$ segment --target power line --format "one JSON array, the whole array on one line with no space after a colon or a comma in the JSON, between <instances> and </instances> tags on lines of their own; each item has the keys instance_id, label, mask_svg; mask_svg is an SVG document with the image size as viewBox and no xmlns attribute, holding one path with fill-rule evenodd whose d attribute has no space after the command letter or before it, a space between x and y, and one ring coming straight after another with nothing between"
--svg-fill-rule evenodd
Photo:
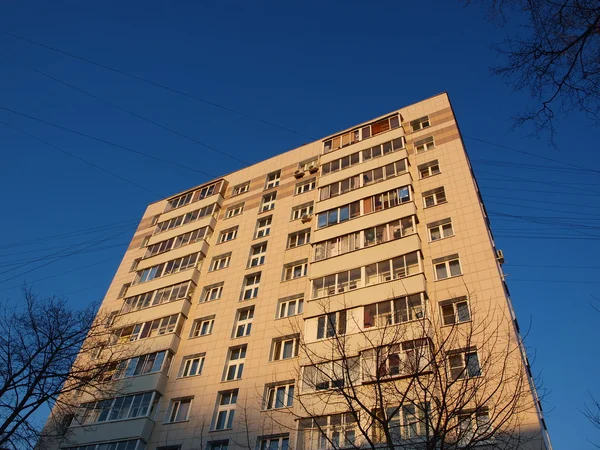
<instances>
[{"instance_id":1,"label":"power line","mask_svg":"<svg viewBox=\"0 0 600 450\"><path fill-rule=\"evenodd\" d=\"M182 96L187 97L206 104L243 117L248 118L279 129L313 140L314 138L305 134L275 123L246 113L241 112L229 107L199 97L179 89L168 86L115 68L62 50L15 34L4 30L0 29L0 33L11 36L15 38L46 49L87 63L142 82Z\"/></svg>"},{"instance_id":2,"label":"power line","mask_svg":"<svg viewBox=\"0 0 600 450\"><path fill-rule=\"evenodd\" d=\"M59 79L11 58L4 54L0 53L0 56L16 64L35 72L52 80L77 91L93 98L103 103L118 109L146 122L177 135L211 150L237 161L249 165L250 163L244 160L196 139L155 121L138 114L117 104L113 103L98 96Z\"/></svg>"},{"instance_id":3,"label":"power line","mask_svg":"<svg viewBox=\"0 0 600 450\"><path fill-rule=\"evenodd\" d=\"M186 166L182 165L178 163L154 156L138 150L108 141L104 139L100 138L60 125L9 108L0 105L0 109L44 124L81 136L118 148L155 160L171 165L207 176L214 179L216 176L212 174Z\"/></svg>"},{"instance_id":4,"label":"power line","mask_svg":"<svg viewBox=\"0 0 600 450\"><path fill-rule=\"evenodd\" d=\"M167 195L162 195L127 178L121 176L72 153L57 146L34 135L12 125L0 120L0 124L31 138L54 149L70 156L109 175L134 186L144 190L159 198L163 198Z\"/></svg>"}]
</instances>

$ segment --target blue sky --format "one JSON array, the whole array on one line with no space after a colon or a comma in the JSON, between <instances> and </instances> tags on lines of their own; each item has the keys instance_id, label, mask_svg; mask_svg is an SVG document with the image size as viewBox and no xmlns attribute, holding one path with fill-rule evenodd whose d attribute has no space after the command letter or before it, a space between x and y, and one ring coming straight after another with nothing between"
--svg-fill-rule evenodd
<instances>
[{"instance_id":1,"label":"blue sky","mask_svg":"<svg viewBox=\"0 0 600 450\"><path fill-rule=\"evenodd\" d=\"M233 170L397 108L445 91L449 92L491 219L498 247L505 252L507 279L522 329L529 329L527 340L534 371L542 374L547 422L555 449L593 448L588 439L600 441L600 436L580 413L590 391L599 396L597 332L600 316L588 303L600 296L599 251L600 189L597 174L568 164L600 171L600 157L596 149L600 134L582 115L574 114L557 125L559 150L549 147L546 139L528 139L526 129L510 131L510 119L528 100L525 94L514 93L499 79L489 75L489 67L499 61L489 46L502 39L504 32L489 25L478 7L465 8L454 2L298 2L57 2L25 1L4 3L0 20L1 29L180 90L202 99L289 128L295 133L147 84L0 33L0 106L180 164L186 168L170 165L0 109L0 120L108 171L111 175L0 123L0 186L3 202L0 253L0 297L17 300L21 283L30 281L41 294L66 294L75 305L102 299L134 228L148 203ZM19 65L16 61L132 111L226 154L220 153L151 124ZM526 155L499 146L525 151L557 162Z\"/></svg>"}]
</instances>

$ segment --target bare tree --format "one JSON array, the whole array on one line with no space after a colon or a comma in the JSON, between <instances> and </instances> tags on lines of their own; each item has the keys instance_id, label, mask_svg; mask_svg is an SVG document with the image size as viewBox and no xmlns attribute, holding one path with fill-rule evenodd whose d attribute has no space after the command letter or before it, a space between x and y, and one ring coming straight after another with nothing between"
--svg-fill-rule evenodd
<instances>
[{"instance_id":1,"label":"bare tree","mask_svg":"<svg viewBox=\"0 0 600 450\"><path fill-rule=\"evenodd\" d=\"M23 300L17 303L5 302L0 307L0 448L33 448L40 436L47 437L63 434L70 422L80 394L90 392L97 397L99 391L108 393L104 382L105 362L119 356L106 350L102 365L95 359L107 341L110 332L101 314L97 320L95 304L82 309L73 309L65 299L53 296L44 298L39 297L28 288L23 287ZM40 426L35 419L35 412L44 406L53 406L53 418L40 433Z\"/></svg>"},{"instance_id":2,"label":"bare tree","mask_svg":"<svg viewBox=\"0 0 600 450\"><path fill-rule=\"evenodd\" d=\"M481 315L471 312L463 298L449 304L451 313L445 320L425 308L418 295L385 300L364 308L349 308L345 305L332 305L328 298L321 303L322 314L316 322L316 330L307 323L305 340L301 344L302 365L298 374L302 389L295 399L295 413L299 420L298 449L337 448L406 448L435 449L472 448L483 445L487 448L510 449L523 448L534 439L541 439L533 388L522 350L522 343L514 329L512 319L503 315L503 307L477 307ZM472 294L468 300L477 301Z\"/></svg>"},{"instance_id":3,"label":"bare tree","mask_svg":"<svg viewBox=\"0 0 600 450\"><path fill-rule=\"evenodd\" d=\"M494 74L502 76L515 90L528 91L535 102L514 118L516 125L531 123L535 126L535 135L546 129L553 138L555 120L562 118L572 111L579 111L587 114L595 124L600 124L600 3L596 0L480 0L479 2L489 7L489 18L503 26L512 23L512 19L526 18L520 33L511 34L495 48L505 59L502 64L492 69ZM468 4L477 1L467 0Z\"/></svg>"}]
</instances>

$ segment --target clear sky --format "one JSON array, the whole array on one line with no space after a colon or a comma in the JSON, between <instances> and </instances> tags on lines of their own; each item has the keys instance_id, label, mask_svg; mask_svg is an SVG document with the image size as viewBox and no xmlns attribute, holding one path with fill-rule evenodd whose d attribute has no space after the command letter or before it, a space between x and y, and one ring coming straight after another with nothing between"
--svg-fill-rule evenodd
<instances>
[{"instance_id":1,"label":"clear sky","mask_svg":"<svg viewBox=\"0 0 600 450\"><path fill-rule=\"evenodd\" d=\"M490 214L498 248L505 252L507 278L521 326L525 330L534 372L542 374L545 414L555 449L588 449L600 436L580 413L591 391L600 397L598 334L600 316L589 303L599 296L600 183L599 130L577 113L559 124L558 150L549 147L546 140L526 139L527 130L510 131L510 118L528 100L524 94L515 94L487 69L499 60L489 47L503 37L503 31L488 25L480 8L464 8L454 1L406 2L154 2L3 1L0 29L189 93L197 99L177 94L0 33L0 106L159 158L178 163L180 167L100 142L0 109L0 189L3 209L0 222L0 297L15 300L24 281L32 282L40 294L66 294L73 303L83 305L102 298L138 221L148 203L255 162L368 119L445 91L449 93ZM39 71L178 132L170 132L43 75ZM291 132L210 104L216 104L288 128ZM48 142L50 146L9 128L6 124ZM526 155L499 146L525 151L557 162Z\"/></svg>"}]
</instances>

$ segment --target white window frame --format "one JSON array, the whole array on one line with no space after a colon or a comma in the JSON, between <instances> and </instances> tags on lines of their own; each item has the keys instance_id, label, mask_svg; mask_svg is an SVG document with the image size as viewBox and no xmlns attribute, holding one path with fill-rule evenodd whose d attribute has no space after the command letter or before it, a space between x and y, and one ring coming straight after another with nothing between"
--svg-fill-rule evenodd
<instances>
[{"instance_id":1,"label":"white window frame","mask_svg":"<svg viewBox=\"0 0 600 450\"><path fill-rule=\"evenodd\" d=\"M291 408L293 405L293 401L295 393L295 383L292 381L284 383L279 383L275 385L267 386L266 392L264 409L269 410Z\"/></svg>"},{"instance_id":2,"label":"white window frame","mask_svg":"<svg viewBox=\"0 0 600 450\"><path fill-rule=\"evenodd\" d=\"M297 183L295 187L295 195L299 195L310 191L315 189L316 187L316 178L313 178Z\"/></svg>"},{"instance_id":3,"label":"white window frame","mask_svg":"<svg viewBox=\"0 0 600 450\"><path fill-rule=\"evenodd\" d=\"M239 309L236 313L236 321L234 327L232 338L236 338L249 336L251 332L252 324L254 316L255 307L251 305L251 307Z\"/></svg>"},{"instance_id":4,"label":"white window frame","mask_svg":"<svg viewBox=\"0 0 600 450\"><path fill-rule=\"evenodd\" d=\"M207 442L207 450L228 450L229 440L227 439L223 439L225 440L211 441ZM159 450L161 449L156 449Z\"/></svg>"},{"instance_id":5,"label":"white window frame","mask_svg":"<svg viewBox=\"0 0 600 450\"><path fill-rule=\"evenodd\" d=\"M248 275L244 278L244 284L242 292L242 300L249 300L257 297L259 291L261 276L261 272L256 273Z\"/></svg>"},{"instance_id":6,"label":"white window frame","mask_svg":"<svg viewBox=\"0 0 600 450\"><path fill-rule=\"evenodd\" d=\"M436 281L443 280L454 277L462 275L462 269L459 257L458 257L444 261L442 261L435 263L434 261L434 273ZM440 277L438 270L443 267L445 276ZM458 273L452 274L453 268L458 267ZM457 263L454 265L451 263Z\"/></svg>"},{"instance_id":7,"label":"white window frame","mask_svg":"<svg viewBox=\"0 0 600 450\"><path fill-rule=\"evenodd\" d=\"M433 190L427 192L423 194L423 204L424 208L430 208L447 202L447 198L444 187L440 187ZM428 200L431 199L431 201Z\"/></svg>"},{"instance_id":8,"label":"white window frame","mask_svg":"<svg viewBox=\"0 0 600 450\"><path fill-rule=\"evenodd\" d=\"M291 299L283 299L278 302L277 316L276 317L277 319L281 319L294 316L299 315L303 313L303 309L304 297L299 297Z\"/></svg>"},{"instance_id":9,"label":"white window frame","mask_svg":"<svg viewBox=\"0 0 600 450\"><path fill-rule=\"evenodd\" d=\"M212 259L211 264L209 270L211 272L227 268L230 265L231 253L216 256Z\"/></svg>"},{"instance_id":10,"label":"white window frame","mask_svg":"<svg viewBox=\"0 0 600 450\"><path fill-rule=\"evenodd\" d=\"M242 346L229 348L227 357L226 366L224 372L222 381L229 381L238 380L242 378L245 361L247 350L247 344Z\"/></svg>"},{"instance_id":11,"label":"white window frame","mask_svg":"<svg viewBox=\"0 0 600 450\"><path fill-rule=\"evenodd\" d=\"M273 339L271 354L271 361L278 361L290 359L298 357L300 339L298 335L281 338ZM286 353L287 349L291 349L291 355L286 357Z\"/></svg>"},{"instance_id":12,"label":"white window frame","mask_svg":"<svg viewBox=\"0 0 600 450\"><path fill-rule=\"evenodd\" d=\"M338 449L343 448L360 448L360 442L358 442L361 435L359 427L351 413L343 413L304 419L300 419L300 431L303 435L303 442L308 443L312 443L314 450L328 450L334 448ZM324 421L323 425L317 425L315 421ZM310 423L312 426L305 426L304 423ZM331 445L332 441L335 445Z\"/></svg>"},{"instance_id":13,"label":"white window frame","mask_svg":"<svg viewBox=\"0 0 600 450\"><path fill-rule=\"evenodd\" d=\"M468 298L465 296L446 301L440 302L440 313L443 326L453 326L461 323L465 323L471 321L471 312Z\"/></svg>"},{"instance_id":14,"label":"white window frame","mask_svg":"<svg viewBox=\"0 0 600 450\"><path fill-rule=\"evenodd\" d=\"M429 242L433 242L448 238L454 236L454 232L452 222L450 218L435 222L432 224L428 224L427 227L428 232ZM435 232L439 237L433 237Z\"/></svg>"},{"instance_id":15,"label":"white window frame","mask_svg":"<svg viewBox=\"0 0 600 450\"><path fill-rule=\"evenodd\" d=\"M309 216L313 214L314 205L312 201L311 203L297 206L292 208L292 215L291 219L292 221L301 219L304 216Z\"/></svg>"},{"instance_id":16,"label":"white window frame","mask_svg":"<svg viewBox=\"0 0 600 450\"><path fill-rule=\"evenodd\" d=\"M259 446L257 450L289 450L289 434L285 434L283 435L265 436L261 436ZM272 444L276 443L276 447Z\"/></svg>"},{"instance_id":17,"label":"white window frame","mask_svg":"<svg viewBox=\"0 0 600 450\"><path fill-rule=\"evenodd\" d=\"M165 417L165 423L175 423L188 421L192 406L193 402L193 397L189 397L191 398L174 399L170 402L169 408ZM185 418L178 417L181 410L181 404L188 404L187 408Z\"/></svg>"},{"instance_id":18,"label":"white window frame","mask_svg":"<svg viewBox=\"0 0 600 450\"><path fill-rule=\"evenodd\" d=\"M199 354L186 356L183 358L178 378L184 378L201 375L205 359L206 353L201 353Z\"/></svg>"},{"instance_id":19,"label":"white window frame","mask_svg":"<svg viewBox=\"0 0 600 450\"><path fill-rule=\"evenodd\" d=\"M430 119L428 115L427 115L411 121L410 122L411 129L413 132L417 131L430 127L431 125Z\"/></svg>"},{"instance_id":20,"label":"white window frame","mask_svg":"<svg viewBox=\"0 0 600 450\"><path fill-rule=\"evenodd\" d=\"M254 245L251 248L247 268L257 267L264 264L268 245L267 241Z\"/></svg>"},{"instance_id":21,"label":"white window frame","mask_svg":"<svg viewBox=\"0 0 600 450\"><path fill-rule=\"evenodd\" d=\"M464 351L459 351L448 355L448 360L449 380L457 380L477 377L482 376L482 369L478 352L476 349L471 349ZM470 366L471 357L475 364Z\"/></svg>"},{"instance_id":22,"label":"white window frame","mask_svg":"<svg viewBox=\"0 0 600 450\"><path fill-rule=\"evenodd\" d=\"M229 207L226 211L225 218L231 218L242 214L244 210L244 203L242 203Z\"/></svg>"},{"instance_id":23,"label":"white window frame","mask_svg":"<svg viewBox=\"0 0 600 450\"><path fill-rule=\"evenodd\" d=\"M214 327L215 315L197 319L196 319L193 324L191 335L190 337L198 337L212 334L213 327Z\"/></svg>"},{"instance_id":24,"label":"white window frame","mask_svg":"<svg viewBox=\"0 0 600 450\"><path fill-rule=\"evenodd\" d=\"M220 283L215 285L207 286L204 288L201 302L203 303L217 300L221 298L223 289L224 283Z\"/></svg>"},{"instance_id":25,"label":"white window frame","mask_svg":"<svg viewBox=\"0 0 600 450\"><path fill-rule=\"evenodd\" d=\"M458 425L457 426L459 438L458 446L467 446L475 439L480 439L479 443L484 446L485 440L481 439L486 433L489 433L491 427L489 410L485 409L478 410L480 411L459 412L457 416ZM489 438L489 442L493 437Z\"/></svg>"},{"instance_id":26,"label":"white window frame","mask_svg":"<svg viewBox=\"0 0 600 450\"><path fill-rule=\"evenodd\" d=\"M300 246L305 245L310 243L311 234L311 230L312 229L309 228L288 234L287 245L287 249L295 248ZM301 239L298 238L303 238L303 242L298 243Z\"/></svg>"},{"instance_id":27,"label":"white window frame","mask_svg":"<svg viewBox=\"0 0 600 450\"><path fill-rule=\"evenodd\" d=\"M222 391L218 393L214 419L213 430L224 430L231 429L235 415L235 411L238 393L238 389L227 391ZM222 426L219 426L221 416L224 418Z\"/></svg>"},{"instance_id":28,"label":"white window frame","mask_svg":"<svg viewBox=\"0 0 600 450\"><path fill-rule=\"evenodd\" d=\"M430 364L432 356L428 340L422 338L391 345L368 349L361 352L361 364L363 381L367 382L414 374L426 370Z\"/></svg>"},{"instance_id":29,"label":"white window frame","mask_svg":"<svg viewBox=\"0 0 600 450\"><path fill-rule=\"evenodd\" d=\"M316 338L318 340L328 339L333 337L345 335L347 328L347 321L348 317L347 310L343 310L341 311L333 312L320 316L316 318L317 323Z\"/></svg>"},{"instance_id":30,"label":"white window frame","mask_svg":"<svg viewBox=\"0 0 600 450\"><path fill-rule=\"evenodd\" d=\"M419 293L368 304L363 307L363 328L368 329L396 325L416 320L421 319L425 316L425 308L423 295ZM370 311L374 307L375 311L371 318L371 325L367 325L366 321L367 311L368 307Z\"/></svg>"},{"instance_id":31,"label":"white window frame","mask_svg":"<svg viewBox=\"0 0 600 450\"><path fill-rule=\"evenodd\" d=\"M413 145L414 145L415 151L417 154L425 152L431 150L435 148L435 140L433 136L430 136L425 138L415 141Z\"/></svg>"},{"instance_id":32,"label":"white window frame","mask_svg":"<svg viewBox=\"0 0 600 450\"><path fill-rule=\"evenodd\" d=\"M261 213L273 210L275 207L277 196L277 191L273 191L273 192L267 194L262 197L261 205L260 210Z\"/></svg>"},{"instance_id":33,"label":"white window frame","mask_svg":"<svg viewBox=\"0 0 600 450\"><path fill-rule=\"evenodd\" d=\"M233 240L237 238L238 226L223 230L219 233L219 238L218 243L223 243L228 242Z\"/></svg>"},{"instance_id":34,"label":"white window frame","mask_svg":"<svg viewBox=\"0 0 600 450\"><path fill-rule=\"evenodd\" d=\"M269 173L266 177L265 186L265 190L273 188L279 186L280 181L281 177L281 171L280 170L273 172Z\"/></svg>"},{"instance_id":35,"label":"white window frame","mask_svg":"<svg viewBox=\"0 0 600 450\"><path fill-rule=\"evenodd\" d=\"M254 238L256 239L261 238L269 236L270 232L270 228L272 223L272 216L268 216L260 219L257 222Z\"/></svg>"},{"instance_id":36,"label":"white window frame","mask_svg":"<svg viewBox=\"0 0 600 450\"><path fill-rule=\"evenodd\" d=\"M420 179L424 179L440 174L441 172L438 160L434 160L429 162L418 167L419 175Z\"/></svg>"},{"instance_id":37,"label":"white window frame","mask_svg":"<svg viewBox=\"0 0 600 450\"><path fill-rule=\"evenodd\" d=\"M307 275L308 265L308 261L304 260L305 261L300 261L288 264L287 263L284 267L283 281L287 281L295 279L304 277Z\"/></svg>"},{"instance_id":38,"label":"white window frame","mask_svg":"<svg viewBox=\"0 0 600 450\"><path fill-rule=\"evenodd\" d=\"M248 182L242 183L237 185L232 188L232 196L235 196L240 195L249 191L250 185L250 181L246 181Z\"/></svg>"}]
</instances>

